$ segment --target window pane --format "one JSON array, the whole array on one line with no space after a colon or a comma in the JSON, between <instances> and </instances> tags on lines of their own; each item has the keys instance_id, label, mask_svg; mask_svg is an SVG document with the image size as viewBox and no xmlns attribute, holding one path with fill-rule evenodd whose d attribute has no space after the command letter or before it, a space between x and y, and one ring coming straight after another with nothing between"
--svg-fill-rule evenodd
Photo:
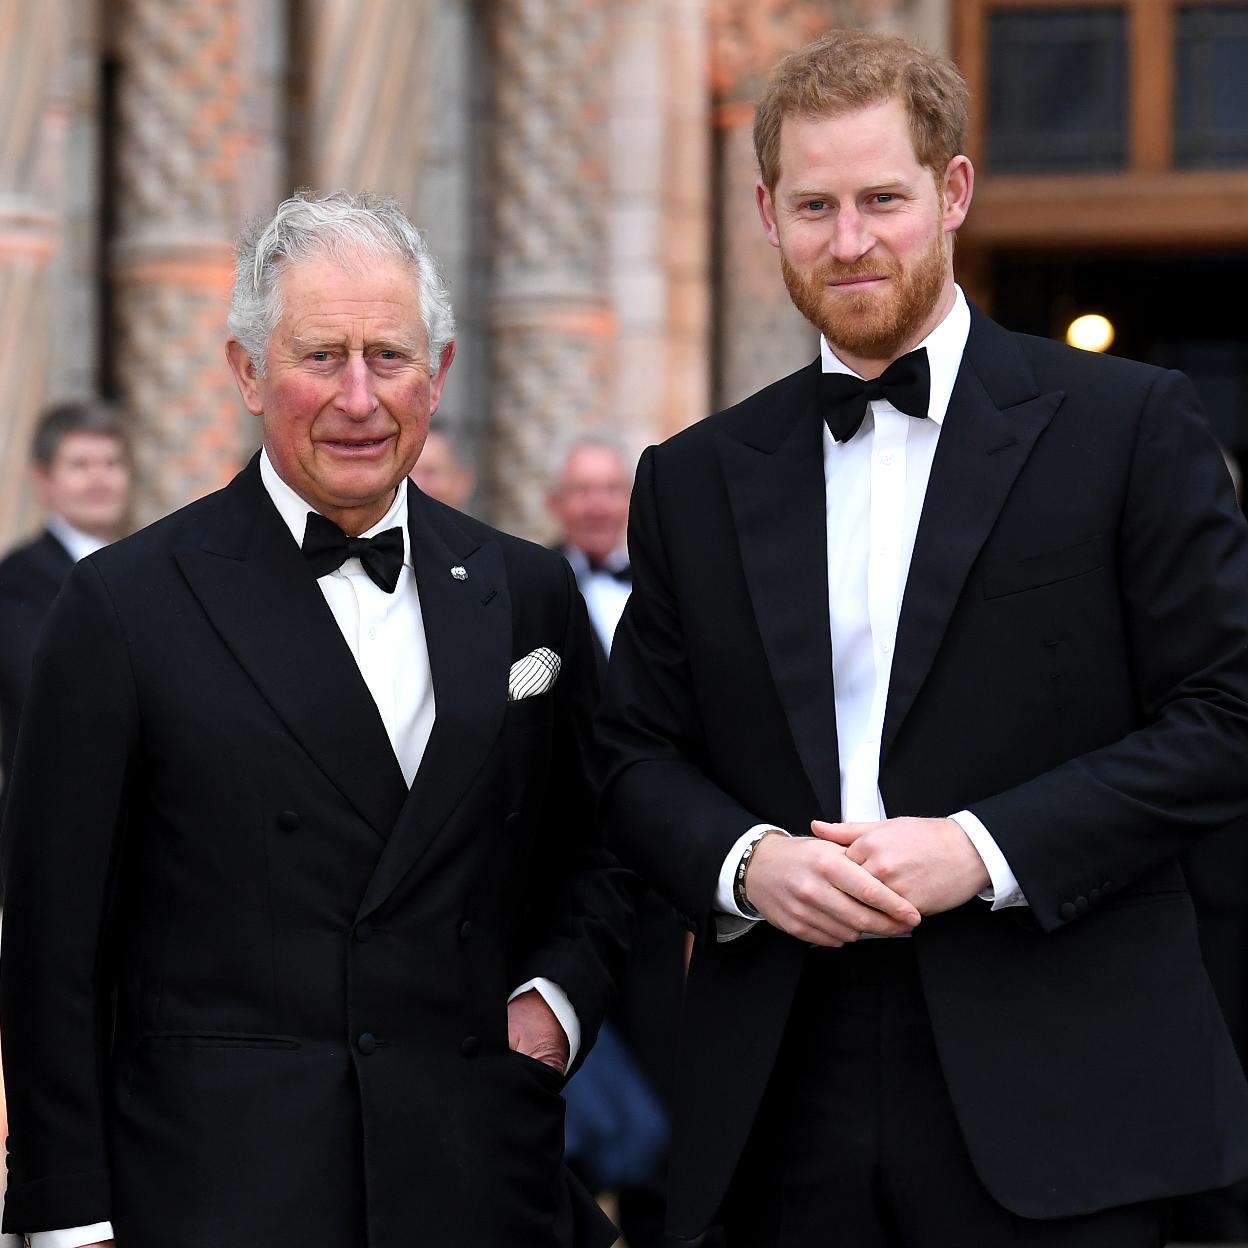
<instances>
[{"instance_id":1,"label":"window pane","mask_svg":"<svg viewBox=\"0 0 1248 1248\"><path fill-rule=\"evenodd\" d=\"M1175 164L1182 168L1248 165L1248 5L1199 5L1180 8L1177 15Z\"/></svg>"},{"instance_id":2,"label":"window pane","mask_svg":"<svg viewBox=\"0 0 1248 1248\"><path fill-rule=\"evenodd\" d=\"M1127 27L1124 9L1114 7L1046 8L995 12L989 21L987 143L988 168L994 172L1078 172L1122 169L1127 157Z\"/></svg>"}]
</instances>

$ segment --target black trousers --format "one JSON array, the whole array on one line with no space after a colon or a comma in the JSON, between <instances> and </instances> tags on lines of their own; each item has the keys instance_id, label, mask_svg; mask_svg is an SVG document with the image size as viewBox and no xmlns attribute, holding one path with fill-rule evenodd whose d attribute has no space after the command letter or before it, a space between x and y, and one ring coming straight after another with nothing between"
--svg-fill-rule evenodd
<instances>
[{"instance_id":1,"label":"black trousers","mask_svg":"<svg viewBox=\"0 0 1248 1248\"><path fill-rule=\"evenodd\" d=\"M724 1214L728 1248L1113 1248L1156 1248L1166 1242L1167 1209L1163 1203L1130 1206L1080 1218L1041 1221L1018 1218L996 1203L984 1189L971 1165L940 1069L910 939L867 941L839 950L811 950L762 1110L736 1173Z\"/></svg>"}]
</instances>

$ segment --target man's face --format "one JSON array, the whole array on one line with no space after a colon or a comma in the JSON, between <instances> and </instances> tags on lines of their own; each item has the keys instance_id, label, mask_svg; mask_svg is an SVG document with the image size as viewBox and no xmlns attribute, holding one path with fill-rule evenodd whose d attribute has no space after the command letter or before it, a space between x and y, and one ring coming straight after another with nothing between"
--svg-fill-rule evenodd
<instances>
[{"instance_id":1,"label":"man's face","mask_svg":"<svg viewBox=\"0 0 1248 1248\"><path fill-rule=\"evenodd\" d=\"M603 560L623 544L627 525L630 488L627 470L621 456L609 446L583 446L573 450L566 460L560 479L549 498L550 510L561 526L563 543L580 550L593 560Z\"/></svg>"},{"instance_id":2,"label":"man's face","mask_svg":"<svg viewBox=\"0 0 1248 1248\"><path fill-rule=\"evenodd\" d=\"M475 484L474 474L471 468L461 462L449 439L440 432L430 432L418 459L410 474L413 481L427 495L454 508L462 509L471 495Z\"/></svg>"},{"instance_id":3,"label":"man's face","mask_svg":"<svg viewBox=\"0 0 1248 1248\"><path fill-rule=\"evenodd\" d=\"M61 439L49 465L35 468L35 488L45 509L59 516L79 531L107 540L119 537L128 502L130 469L124 446L115 437L94 433L70 433Z\"/></svg>"},{"instance_id":4,"label":"man's face","mask_svg":"<svg viewBox=\"0 0 1248 1248\"><path fill-rule=\"evenodd\" d=\"M454 354L452 343L431 372L416 275L401 260L362 256L345 268L326 256L291 265L280 275L283 315L272 336L267 357L267 377L259 377L239 344L232 339L226 348L247 408L261 419L263 443L278 474L302 498L349 533L359 534L381 519L421 451Z\"/></svg>"},{"instance_id":5,"label":"man's face","mask_svg":"<svg viewBox=\"0 0 1248 1248\"><path fill-rule=\"evenodd\" d=\"M916 346L946 315L954 300L951 233L960 226L969 207L973 177L969 161L960 155L951 161L940 185L915 155L904 101L893 100L829 117L786 117L781 128L780 174L773 192L758 184L758 206L770 241L780 250L783 276L795 305L819 329L848 364L886 363Z\"/></svg>"}]
</instances>

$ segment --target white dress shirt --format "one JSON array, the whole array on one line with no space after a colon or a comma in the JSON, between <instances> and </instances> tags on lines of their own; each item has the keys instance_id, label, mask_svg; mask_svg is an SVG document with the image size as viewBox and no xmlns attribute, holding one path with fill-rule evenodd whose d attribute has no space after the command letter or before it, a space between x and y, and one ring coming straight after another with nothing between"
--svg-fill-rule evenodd
<instances>
[{"instance_id":1,"label":"white dress shirt","mask_svg":"<svg viewBox=\"0 0 1248 1248\"><path fill-rule=\"evenodd\" d=\"M576 547L566 546L565 554L576 578L586 605L591 624L606 654L610 654L613 638L631 592L631 584L616 577L613 573L628 568L627 550L622 548L612 553L605 562L606 570L596 570L590 566L589 558Z\"/></svg>"},{"instance_id":2,"label":"white dress shirt","mask_svg":"<svg viewBox=\"0 0 1248 1248\"><path fill-rule=\"evenodd\" d=\"M879 755L895 641L903 596L932 464L970 328L970 310L959 287L953 308L921 345L927 350L931 378L928 419L915 420L883 400L871 401L861 429L845 443L839 443L823 428L829 603L842 806L840 822L872 822L908 812L886 812L879 789ZM979 895L995 909L1028 904L1007 862L983 823L967 810L951 815L968 836L988 870L992 887ZM742 851L768 824L757 825L746 832L732 847L720 872L715 907L726 916L748 920L734 901L733 886ZM822 371L853 374L821 339ZM730 938L746 929L740 921L719 924L720 939Z\"/></svg>"},{"instance_id":3,"label":"white dress shirt","mask_svg":"<svg viewBox=\"0 0 1248 1248\"><path fill-rule=\"evenodd\" d=\"M105 540L79 530L58 514L50 513L45 520L45 526L66 550L75 563L110 544Z\"/></svg>"},{"instance_id":4,"label":"white dress shirt","mask_svg":"<svg viewBox=\"0 0 1248 1248\"><path fill-rule=\"evenodd\" d=\"M435 694L410 544L407 489L399 488L386 515L361 536L370 537L395 527L402 528L405 560L394 593L387 593L370 580L358 558L348 558L339 569L319 578L317 582L374 701L407 784L411 785L421 762L435 720ZM264 451L259 461L262 483L296 543L301 547L310 507L277 473ZM509 1000L533 987L541 994L569 1038L569 1066L579 1052L581 1024L566 993L549 979L537 978L516 987ZM114 1237L110 1223L29 1235L31 1248L76 1248ZM64 540L49 518L49 529Z\"/></svg>"}]
</instances>

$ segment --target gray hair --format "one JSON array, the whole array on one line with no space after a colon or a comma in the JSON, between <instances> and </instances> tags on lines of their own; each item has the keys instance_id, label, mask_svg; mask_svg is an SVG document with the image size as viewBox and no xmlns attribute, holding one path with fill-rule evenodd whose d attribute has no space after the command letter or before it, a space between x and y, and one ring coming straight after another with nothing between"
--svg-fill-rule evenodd
<instances>
[{"instance_id":1,"label":"gray hair","mask_svg":"<svg viewBox=\"0 0 1248 1248\"><path fill-rule=\"evenodd\" d=\"M443 352L455 335L454 317L446 284L424 239L395 199L368 192L340 191L318 198L305 188L281 203L271 221L253 221L238 238L236 272L228 320L229 330L248 355L259 376L265 376L269 340L283 313L278 279L285 268L310 258L327 257L346 266L361 254L376 258L396 257L411 266L419 283L421 316L427 336L431 372L437 369Z\"/></svg>"},{"instance_id":2,"label":"gray hair","mask_svg":"<svg viewBox=\"0 0 1248 1248\"><path fill-rule=\"evenodd\" d=\"M547 464L547 475L549 488L556 491L568 462L576 452L585 449L606 450L612 452L619 458L626 476L631 476L635 468L637 457L626 438L613 430L605 428L592 428L572 431L556 442Z\"/></svg>"}]
</instances>

